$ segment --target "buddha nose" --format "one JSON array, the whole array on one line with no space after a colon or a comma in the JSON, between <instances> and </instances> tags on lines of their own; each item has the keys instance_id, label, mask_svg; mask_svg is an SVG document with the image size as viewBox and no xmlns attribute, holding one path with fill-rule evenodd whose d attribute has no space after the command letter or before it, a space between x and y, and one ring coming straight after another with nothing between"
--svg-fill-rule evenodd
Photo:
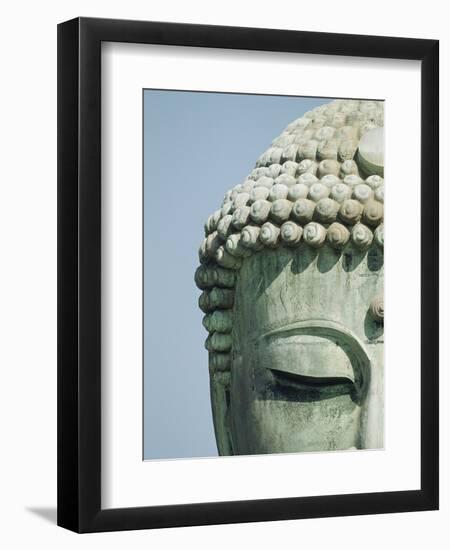
<instances>
[{"instance_id":1,"label":"buddha nose","mask_svg":"<svg viewBox=\"0 0 450 550\"><path fill-rule=\"evenodd\" d=\"M365 449L379 449L384 447L384 371L382 363L373 362L371 365L371 371L370 380L366 396L362 404L361 417L360 440L360 448Z\"/></svg>"}]
</instances>

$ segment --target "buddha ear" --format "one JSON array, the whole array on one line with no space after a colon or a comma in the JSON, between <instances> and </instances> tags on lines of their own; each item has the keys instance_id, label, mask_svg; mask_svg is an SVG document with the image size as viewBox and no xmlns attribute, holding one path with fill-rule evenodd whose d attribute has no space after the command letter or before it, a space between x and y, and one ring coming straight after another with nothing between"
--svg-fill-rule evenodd
<instances>
[{"instance_id":1,"label":"buddha ear","mask_svg":"<svg viewBox=\"0 0 450 550\"><path fill-rule=\"evenodd\" d=\"M234 454L232 444L230 426L230 372L216 371L210 370L210 383L211 401L215 434L218 451L220 456L229 456Z\"/></svg>"}]
</instances>

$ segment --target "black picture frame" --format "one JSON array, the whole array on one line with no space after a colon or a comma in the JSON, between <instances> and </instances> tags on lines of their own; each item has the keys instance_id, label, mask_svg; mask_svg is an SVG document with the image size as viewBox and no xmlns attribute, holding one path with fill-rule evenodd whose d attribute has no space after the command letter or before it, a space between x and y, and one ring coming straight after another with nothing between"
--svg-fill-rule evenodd
<instances>
[{"instance_id":1,"label":"black picture frame","mask_svg":"<svg viewBox=\"0 0 450 550\"><path fill-rule=\"evenodd\" d=\"M353 35L153 22L77 18L58 25L58 525L77 532L90 532L246 522L401 512L438 509L439 478L438 355L438 220L439 58L439 42L435 40ZM103 41L367 57L421 61L421 421L421 490L176 505L101 510L101 140L101 45Z\"/></svg>"}]
</instances>

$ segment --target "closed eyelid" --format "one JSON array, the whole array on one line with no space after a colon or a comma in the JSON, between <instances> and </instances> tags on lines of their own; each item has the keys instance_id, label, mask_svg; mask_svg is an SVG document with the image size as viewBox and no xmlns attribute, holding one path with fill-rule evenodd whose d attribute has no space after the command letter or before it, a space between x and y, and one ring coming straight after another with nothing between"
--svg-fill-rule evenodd
<instances>
[{"instance_id":1,"label":"closed eyelid","mask_svg":"<svg viewBox=\"0 0 450 550\"><path fill-rule=\"evenodd\" d=\"M335 386L354 386L363 393L367 390L370 378L371 362L363 344L354 333L344 326L337 322L321 319L307 319L273 329L260 336L256 345L258 352L258 359L260 366L267 368L286 385L291 384L302 385L311 387L320 385Z\"/></svg>"},{"instance_id":2,"label":"closed eyelid","mask_svg":"<svg viewBox=\"0 0 450 550\"><path fill-rule=\"evenodd\" d=\"M346 395L355 396L356 387L352 381L346 378L321 378L305 377L300 375L270 369L275 385L285 394L294 396L302 401L319 401Z\"/></svg>"},{"instance_id":3,"label":"closed eyelid","mask_svg":"<svg viewBox=\"0 0 450 550\"><path fill-rule=\"evenodd\" d=\"M287 376L295 377L296 383L303 383L311 384L315 379L317 384L322 380L328 380L329 385L335 379L345 379L353 383L355 379L354 367L348 353L336 340L325 337L308 334L290 334L286 336L272 338L260 347L259 362L261 366L278 373L283 373Z\"/></svg>"},{"instance_id":4,"label":"closed eyelid","mask_svg":"<svg viewBox=\"0 0 450 550\"><path fill-rule=\"evenodd\" d=\"M353 384L353 380L347 377L341 376L332 377L328 376L307 376L300 374L274 368L268 368L276 377L284 380L287 382L295 383L300 385L315 386L326 386L346 384Z\"/></svg>"}]
</instances>

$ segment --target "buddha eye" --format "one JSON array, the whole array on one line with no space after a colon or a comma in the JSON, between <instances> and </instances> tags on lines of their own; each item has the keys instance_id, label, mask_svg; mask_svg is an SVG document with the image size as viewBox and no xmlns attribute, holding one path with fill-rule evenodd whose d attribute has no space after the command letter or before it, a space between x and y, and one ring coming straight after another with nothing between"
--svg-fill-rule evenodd
<instances>
[{"instance_id":1,"label":"buddha eye","mask_svg":"<svg viewBox=\"0 0 450 550\"><path fill-rule=\"evenodd\" d=\"M301 401L318 401L344 395L353 395L355 392L355 387L353 381L344 377L323 377L321 378L308 376L304 376L274 369L270 369L276 386L287 398L291 397L295 399L300 398Z\"/></svg>"},{"instance_id":2,"label":"buddha eye","mask_svg":"<svg viewBox=\"0 0 450 550\"><path fill-rule=\"evenodd\" d=\"M346 328L331 321L316 320L307 320L282 327L264 335L259 339L255 349L257 364L269 374L268 385L283 398L304 401L320 400L347 394L354 400L362 400L366 394L370 378L370 361L360 341Z\"/></svg>"},{"instance_id":3,"label":"buddha eye","mask_svg":"<svg viewBox=\"0 0 450 550\"><path fill-rule=\"evenodd\" d=\"M331 338L320 335L302 334L290 332L277 335L269 340L260 350L260 364L272 371L274 375L292 385L294 383L312 386L331 385L336 385L355 382L355 374L350 355L341 341L335 338Z\"/></svg>"},{"instance_id":4,"label":"buddha eye","mask_svg":"<svg viewBox=\"0 0 450 550\"><path fill-rule=\"evenodd\" d=\"M353 385L353 381L346 377L321 377L305 376L298 374L274 369L270 369L276 380L276 381L282 385L316 387L320 388L324 386L334 386L347 384L348 385Z\"/></svg>"}]
</instances>

